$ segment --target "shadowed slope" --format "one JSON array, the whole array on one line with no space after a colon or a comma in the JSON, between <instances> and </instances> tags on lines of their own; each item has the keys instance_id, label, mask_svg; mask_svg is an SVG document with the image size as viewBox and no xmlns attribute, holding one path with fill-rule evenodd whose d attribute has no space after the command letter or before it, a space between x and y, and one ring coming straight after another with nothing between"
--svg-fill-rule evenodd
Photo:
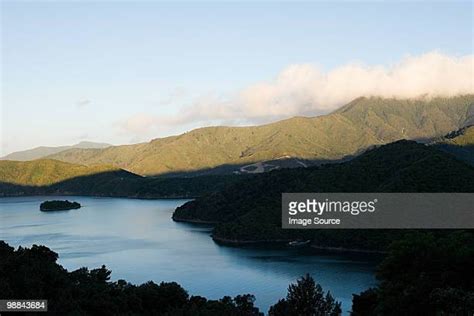
<instances>
[{"instance_id":1,"label":"shadowed slope","mask_svg":"<svg viewBox=\"0 0 474 316\"><path fill-rule=\"evenodd\" d=\"M218 190L226 183L232 183L246 176L209 176L186 178L146 178L115 167L99 166L86 166L62 162L54 160L36 160L27 162L5 161L0 161L0 196L45 195L82 195L141 198L187 198L194 197Z\"/></svg>"}]
</instances>

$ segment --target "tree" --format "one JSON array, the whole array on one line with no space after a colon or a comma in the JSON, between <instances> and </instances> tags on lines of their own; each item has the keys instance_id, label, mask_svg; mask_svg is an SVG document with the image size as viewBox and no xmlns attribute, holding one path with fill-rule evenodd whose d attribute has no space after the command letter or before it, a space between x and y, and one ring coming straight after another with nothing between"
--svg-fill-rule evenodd
<instances>
[{"instance_id":1,"label":"tree","mask_svg":"<svg viewBox=\"0 0 474 316\"><path fill-rule=\"evenodd\" d=\"M471 231L454 231L449 234L437 232L415 232L392 244L390 251L378 268L377 277L379 281L378 287L354 296L352 310L354 315L472 315L474 310L474 235Z\"/></svg>"},{"instance_id":2,"label":"tree","mask_svg":"<svg viewBox=\"0 0 474 316\"><path fill-rule=\"evenodd\" d=\"M308 274L297 280L297 284L290 284L288 290L286 299L283 299L269 309L269 316L281 316L285 315L292 316L335 316L341 314L341 304L333 298L329 291L325 294L321 286L315 282L313 278Z\"/></svg>"},{"instance_id":3,"label":"tree","mask_svg":"<svg viewBox=\"0 0 474 316\"><path fill-rule=\"evenodd\" d=\"M369 316L376 315L375 309L377 304L377 289L371 288L359 294L353 294L353 303L351 315L354 316Z\"/></svg>"},{"instance_id":4,"label":"tree","mask_svg":"<svg viewBox=\"0 0 474 316\"><path fill-rule=\"evenodd\" d=\"M264 316L254 305L255 297L249 294L236 296L235 298L225 297L219 300L208 300L202 297L189 297L185 289L175 282L162 282L158 284L151 281L137 286L122 280L110 281L111 271L104 266L90 270L85 267L69 272L57 263L58 254L43 246L34 245L30 248L24 248L20 247L16 250L0 240L0 298L7 299L13 298L18 299L43 298L48 299L48 309L51 314L60 315L119 315L206 316Z\"/></svg>"},{"instance_id":5,"label":"tree","mask_svg":"<svg viewBox=\"0 0 474 316\"><path fill-rule=\"evenodd\" d=\"M290 315L290 310L288 302L287 303L286 299L280 299L276 304L270 307L269 312L269 316L279 316Z\"/></svg>"},{"instance_id":6,"label":"tree","mask_svg":"<svg viewBox=\"0 0 474 316\"><path fill-rule=\"evenodd\" d=\"M245 316L259 315L259 311L258 308L254 307L255 297L254 295L249 294L245 294L243 295L239 295L234 298L235 305L238 310L239 310L240 314L240 315Z\"/></svg>"}]
</instances>

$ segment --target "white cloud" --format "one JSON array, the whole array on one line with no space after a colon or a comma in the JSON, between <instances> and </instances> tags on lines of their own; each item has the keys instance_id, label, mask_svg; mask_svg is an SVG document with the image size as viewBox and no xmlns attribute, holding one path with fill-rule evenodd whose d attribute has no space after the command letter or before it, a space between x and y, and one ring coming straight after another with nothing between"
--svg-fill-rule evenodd
<instances>
[{"instance_id":1,"label":"white cloud","mask_svg":"<svg viewBox=\"0 0 474 316\"><path fill-rule=\"evenodd\" d=\"M317 114L324 113L337 108L360 96L375 96L405 98L414 98L422 95L435 96L450 96L469 93L474 93L474 55L456 58L436 53L429 53L415 57L406 57L399 63L390 67L376 66L368 66L357 64L344 65L326 73L312 65L293 65L283 70L275 80L269 83L260 84L250 87L241 93L241 101L250 117L262 117L269 115L279 117L302 114Z\"/></svg>"},{"instance_id":2,"label":"white cloud","mask_svg":"<svg viewBox=\"0 0 474 316\"><path fill-rule=\"evenodd\" d=\"M84 107L92 103L92 101L88 99L81 99L77 101L76 104L77 107L80 108Z\"/></svg>"},{"instance_id":3,"label":"white cloud","mask_svg":"<svg viewBox=\"0 0 474 316\"><path fill-rule=\"evenodd\" d=\"M191 105L180 109L174 116L160 117L146 115L134 116L122 122L120 126L125 130L132 133L144 133L157 126L163 128L167 126L175 127L198 122L202 125L221 124L262 123L298 115L318 115L327 113L361 96L374 96L404 98L413 98L421 96L452 96L462 94L474 93L474 55L452 57L436 52L432 52L418 56L407 56L395 65L387 66L378 65L372 66L355 63L347 64L326 72L312 64L297 64L288 66L273 80L252 85L232 96L224 97L210 95L199 98Z\"/></svg>"},{"instance_id":4,"label":"white cloud","mask_svg":"<svg viewBox=\"0 0 474 316\"><path fill-rule=\"evenodd\" d=\"M185 88L181 87L176 87L176 88L170 91L167 97L159 101L159 105L163 106L167 106L177 102L181 102L189 93Z\"/></svg>"},{"instance_id":5,"label":"white cloud","mask_svg":"<svg viewBox=\"0 0 474 316\"><path fill-rule=\"evenodd\" d=\"M140 134L147 133L154 125L158 123L158 121L156 117L142 113L131 116L125 120L121 121L116 124L125 131L129 132L133 134Z\"/></svg>"}]
</instances>

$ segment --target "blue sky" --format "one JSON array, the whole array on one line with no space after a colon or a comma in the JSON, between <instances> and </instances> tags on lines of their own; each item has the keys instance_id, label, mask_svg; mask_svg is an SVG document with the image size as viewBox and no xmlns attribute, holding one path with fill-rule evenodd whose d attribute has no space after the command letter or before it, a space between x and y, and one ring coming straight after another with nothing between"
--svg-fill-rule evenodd
<instances>
[{"instance_id":1,"label":"blue sky","mask_svg":"<svg viewBox=\"0 0 474 316\"><path fill-rule=\"evenodd\" d=\"M218 103L211 111L222 110L241 91L260 82L271 81L290 65L316 65L325 72L349 63L390 66L407 56L416 56L435 51L453 57L471 55L473 50L473 2L310 2L298 3L252 2L216 3L185 2L171 3L153 1L141 2L3 2L2 7L2 113L1 153L43 145L63 145L85 140L100 141L118 144L140 141L181 132L197 126L233 122L216 118L181 121L176 119L160 120L186 113L191 117L196 111L185 112L200 103L198 113L205 117L207 104ZM265 122L260 113L258 120L247 119L244 112L234 123Z\"/></svg>"}]
</instances>

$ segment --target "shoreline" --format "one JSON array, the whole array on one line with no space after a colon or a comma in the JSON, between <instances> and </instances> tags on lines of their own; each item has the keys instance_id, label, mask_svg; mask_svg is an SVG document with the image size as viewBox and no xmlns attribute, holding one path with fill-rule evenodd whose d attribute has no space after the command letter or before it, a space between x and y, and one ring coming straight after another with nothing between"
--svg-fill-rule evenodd
<instances>
[{"instance_id":1,"label":"shoreline","mask_svg":"<svg viewBox=\"0 0 474 316\"><path fill-rule=\"evenodd\" d=\"M335 247L326 246L310 245L310 247L314 249L321 250L336 252L351 252L355 253L376 254L387 254L388 252L389 251L375 250L365 249L355 248Z\"/></svg>"},{"instance_id":2,"label":"shoreline","mask_svg":"<svg viewBox=\"0 0 474 316\"><path fill-rule=\"evenodd\" d=\"M196 219L196 220L189 219L175 218L174 215L171 217L174 222L186 223L197 224L210 224L214 225L219 223L215 221L208 221L200 220Z\"/></svg>"},{"instance_id":3,"label":"shoreline","mask_svg":"<svg viewBox=\"0 0 474 316\"><path fill-rule=\"evenodd\" d=\"M244 240L230 239L214 236L216 235L211 235L212 240L219 244L231 246L242 246L246 245L271 244L280 244L287 243L291 241L290 239L285 239L263 240Z\"/></svg>"},{"instance_id":4,"label":"shoreline","mask_svg":"<svg viewBox=\"0 0 474 316\"><path fill-rule=\"evenodd\" d=\"M213 241L221 245L239 247L239 246L258 245L272 244L285 245L293 239L285 239L263 240L245 240L229 239L211 235ZM385 254L389 251L375 250L355 248L336 247L328 246L323 246L310 244L308 247L313 249L334 252L345 253L349 252L353 253L370 254ZM296 249L302 247L291 247L291 249Z\"/></svg>"},{"instance_id":5,"label":"shoreline","mask_svg":"<svg viewBox=\"0 0 474 316\"><path fill-rule=\"evenodd\" d=\"M49 197L70 197L72 196L83 197L112 198L134 199L141 200L166 200L181 199L192 200L197 198L200 196L140 196L118 195L85 194L65 193L52 193L48 194L10 194L0 195L0 199L3 198L28 197L42 197L40 196Z\"/></svg>"},{"instance_id":6,"label":"shoreline","mask_svg":"<svg viewBox=\"0 0 474 316\"><path fill-rule=\"evenodd\" d=\"M283 239L261 240L244 240L224 238L211 234L212 240L218 244L224 246L235 247L257 245L275 244L283 246L294 239ZM349 252L353 253L368 254L384 254L388 253L388 251L353 248L340 247L328 246L324 246L311 244L307 247L317 250L320 250L334 252L345 253ZM214 225L219 223L218 222L212 221L208 221L178 218L172 217L172 221L178 222L194 224L210 224Z\"/></svg>"}]
</instances>

